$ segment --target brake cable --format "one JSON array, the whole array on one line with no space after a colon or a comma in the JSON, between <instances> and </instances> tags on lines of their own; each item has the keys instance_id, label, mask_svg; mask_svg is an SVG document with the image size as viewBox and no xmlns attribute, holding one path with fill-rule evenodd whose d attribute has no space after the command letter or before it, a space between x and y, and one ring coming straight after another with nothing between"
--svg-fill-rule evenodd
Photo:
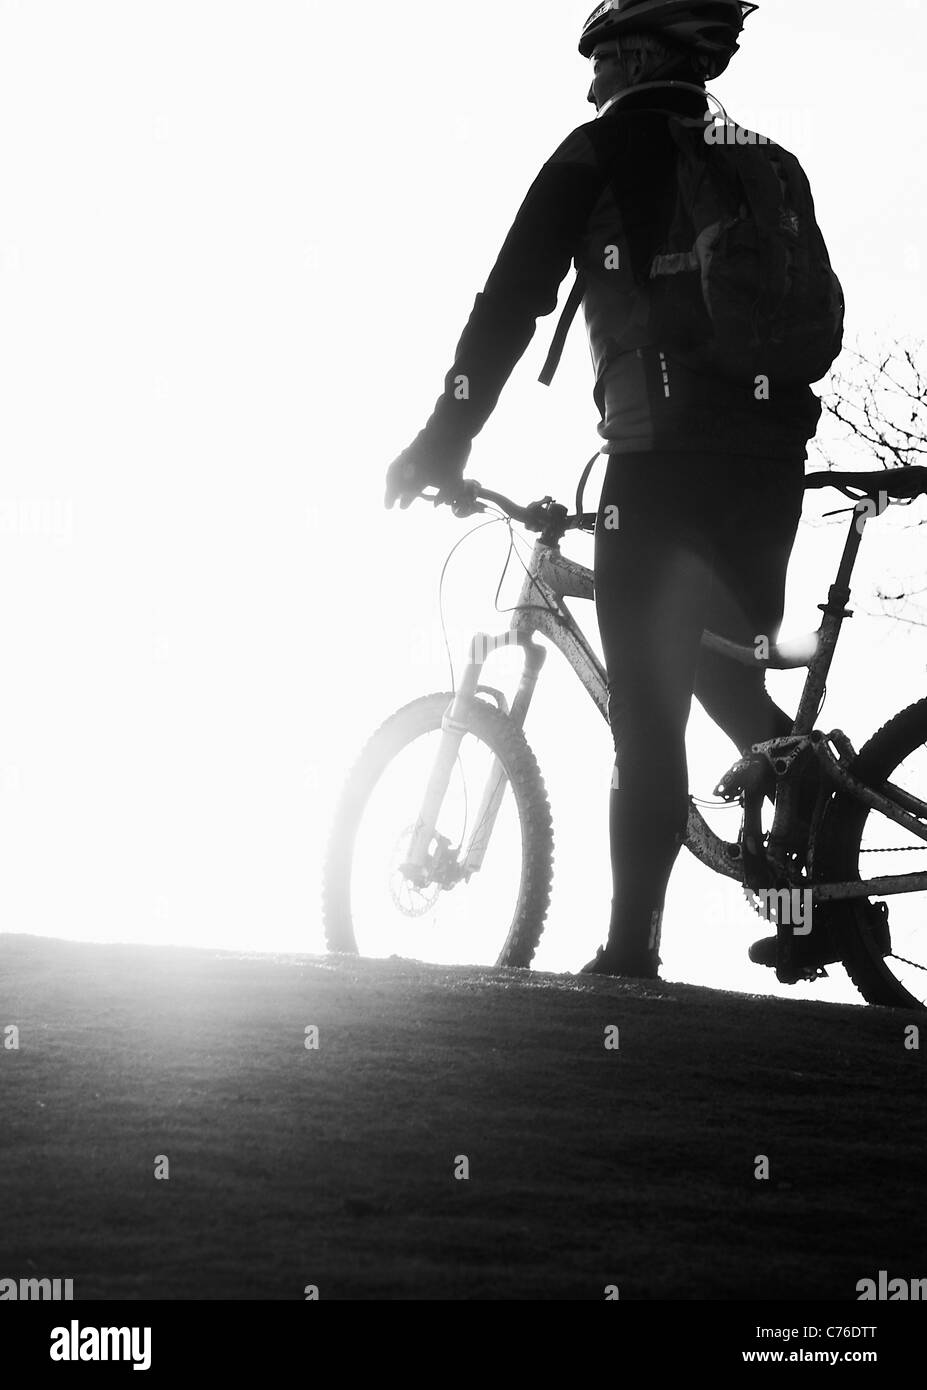
<instances>
[{"instance_id":1,"label":"brake cable","mask_svg":"<svg viewBox=\"0 0 927 1390\"><path fill-rule=\"evenodd\" d=\"M446 558L440 575L438 596L440 621L445 650L449 664L452 694L456 695L457 691L453 654L447 629L444 607L444 587L448 569L456 552L464 543L483 529L509 520L502 512L490 520L481 523L465 533L452 547ZM506 570L509 563L506 559Z\"/></svg>"}]
</instances>

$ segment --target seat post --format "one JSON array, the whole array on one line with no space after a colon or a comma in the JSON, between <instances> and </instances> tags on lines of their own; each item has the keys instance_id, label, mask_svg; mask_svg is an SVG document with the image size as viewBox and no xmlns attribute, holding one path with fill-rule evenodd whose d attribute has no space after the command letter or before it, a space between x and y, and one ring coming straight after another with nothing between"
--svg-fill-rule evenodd
<instances>
[{"instance_id":1,"label":"seat post","mask_svg":"<svg viewBox=\"0 0 927 1390\"><path fill-rule=\"evenodd\" d=\"M871 516L869 498L862 500L854 509L854 515L846 542L835 582L830 591L828 605L819 605L824 613L832 612L834 603L839 603L842 611L850 596L849 584L862 541L864 529Z\"/></svg>"},{"instance_id":2,"label":"seat post","mask_svg":"<svg viewBox=\"0 0 927 1390\"><path fill-rule=\"evenodd\" d=\"M862 541L863 532L871 513L866 499L856 506L834 584L830 587L827 604L817 605L825 616L820 628L818 651L810 666L793 729L795 735L807 734L812 731L819 712L824 690L843 622L854 615L847 605L851 596L850 581Z\"/></svg>"}]
</instances>

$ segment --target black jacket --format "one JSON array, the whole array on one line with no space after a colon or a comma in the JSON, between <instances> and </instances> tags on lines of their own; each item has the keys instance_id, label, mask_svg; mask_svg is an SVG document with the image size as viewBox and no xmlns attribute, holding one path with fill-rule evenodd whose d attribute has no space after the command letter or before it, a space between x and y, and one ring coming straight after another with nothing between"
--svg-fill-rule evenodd
<instances>
[{"instance_id":1,"label":"black jacket","mask_svg":"<svg viewBox=\"0 0 927 1390\"><path fill-rule=\"evenodd\" d=\"M675 147L660 108L702 114L706 102L694 93L671 88L628 95L603 116L576 128L546 163L528 192L463 333L434 412L418 440L461 466L466 461L472 441L493 411L506 381L534 335L537 319L554 312L561 283L574 263L585 272L587 287L583 303L596 378L595 395L605 452L720 452L782 457L800 453L817 428L822 406L810 387L773 389L770 400L756 400L753 388L687 371L653 335L652 317L642 302L640 286L668 228L675 201ZM605 251L610 245L620 249L620 270L605 269Z\"/></svg>"}]
</instances>

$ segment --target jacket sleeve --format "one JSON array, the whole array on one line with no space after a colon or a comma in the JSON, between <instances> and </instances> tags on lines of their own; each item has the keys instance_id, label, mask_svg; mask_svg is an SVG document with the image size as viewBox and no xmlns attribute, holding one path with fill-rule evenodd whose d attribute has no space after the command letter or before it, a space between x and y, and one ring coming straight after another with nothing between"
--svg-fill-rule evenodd
<instances>
[{"instance_id":1,"label":"jacket sleeve","mask_svg":"<svg viewBox=\"0 0 927 1390\"><path fill-rule=\"evenodd\" d=\"M506 381L534 335L537 319L555 310L559 291L604 185L589 139L579 127L543 167L522 204L483 291L476 296L474 307L458 344L453 364L445 377L444 390L418 442L464 465L472 442L494 410Z\"/></svg>"}]
</instances>

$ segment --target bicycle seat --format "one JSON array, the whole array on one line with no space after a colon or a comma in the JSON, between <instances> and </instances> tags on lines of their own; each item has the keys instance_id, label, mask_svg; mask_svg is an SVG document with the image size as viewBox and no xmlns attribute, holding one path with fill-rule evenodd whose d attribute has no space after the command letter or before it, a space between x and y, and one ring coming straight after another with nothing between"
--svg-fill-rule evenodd
<instances>
[{"instance_id":1,"label":"bicycle seat","mask_svg":"<svg viewBox=\"0 0 927 1390\"><path fill-rule=\"evenodd\" d=\"M910 500L921 495L927 495L927 466L913 466L869 471L824 471L807 474L805 481L806 490L832 486L842 491L852 488L876 500L881 493L898 500Z\"/></svg>"},{"instance_id":2,"label":"bicycle seat","mask_svg":"<svg viewBox=\"0 0 927 1390\"><path fill-rule=\"evenodd\" d=\"M768 653L762 657L758 656L756 647L742 645L705 629L701 641L703 647L743 665L754 667L761 661L764 668L772 670L791 670L807 667L817 654L819 646L819 635L815 633L784 639L770 646Z\"/></svg>"}]
</instances>

